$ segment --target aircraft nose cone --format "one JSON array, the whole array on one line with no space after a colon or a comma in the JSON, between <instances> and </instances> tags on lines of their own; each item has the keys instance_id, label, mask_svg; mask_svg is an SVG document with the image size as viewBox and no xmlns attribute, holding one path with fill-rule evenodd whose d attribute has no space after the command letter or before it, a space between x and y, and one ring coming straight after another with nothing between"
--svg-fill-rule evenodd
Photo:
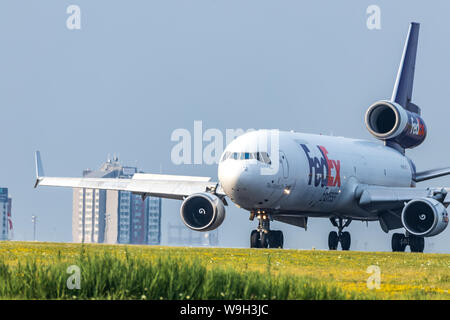
<instances>
[{"instance_id":1,"label":"aircraft nose cone","mask_svg":"<svg viewBox=\"0 0 450 320\"><path fill-rule=\"evenodd\" d=\"M248 165L243 164L236 161L228 161L220 164L218 174L221 186L226 193L230 198L235 199L238 193L246 191L249 186L251 182Z\"/></svg>"}]
</instances>

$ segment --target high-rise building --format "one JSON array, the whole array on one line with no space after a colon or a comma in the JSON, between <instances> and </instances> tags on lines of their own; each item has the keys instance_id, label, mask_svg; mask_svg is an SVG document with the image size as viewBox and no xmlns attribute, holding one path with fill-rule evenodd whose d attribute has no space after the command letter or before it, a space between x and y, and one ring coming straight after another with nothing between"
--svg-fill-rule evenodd
<instances>
[{"instance_id":1,"label":"high-rise building","mask_svg":"<svg viewBox=\"0 0 450 320\"><path fill-rule=\"evenodd\" d=\"M147 197L144 201L141 196L127 191L104 190L81 188L73 188L73 205L72 234L74 242L93 243L151 244L159 244L161 237L161 198ZM104 163L98 171L87 170L83 171L83 177L124 178L130 178L138 171L136 167L126 167L121 165L116 157Z\"/></svg>"},{"instance_id":2,"label":"high-rise building","mask_svg":"<svg viewBox=\"0 0 450 320\"><path fill-rule=\"evenodd\" d=\"M12 229L13 231L11 212L12 203L12 199L8 195L8 188L0 188L0 240L8 240L12 239Z\"/></svg>"}]
</instances>

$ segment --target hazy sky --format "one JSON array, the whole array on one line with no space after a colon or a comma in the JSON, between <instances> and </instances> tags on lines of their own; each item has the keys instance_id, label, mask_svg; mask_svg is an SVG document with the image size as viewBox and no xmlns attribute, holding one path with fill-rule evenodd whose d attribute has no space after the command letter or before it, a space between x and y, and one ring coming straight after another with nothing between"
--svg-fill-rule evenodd
<instances>
[{"instance_id":1,"label":"hazy sky","mask_svg":"<svg viewBox=\"0 0 450 320\"><path fill-rule=\"evenodd\" d=\"M46 174L58 176L80 176L83 169L99 167L109 154L116 153L125 164L138 166L147 172L178 174L217 176L216 165L176 165L171 162L170 153L175 144L169 138L176 128L185 128L192 132L195 120L203 120L203 129L266 128L338 135L373 140L364 125L363 116L368 106L378 99L390 98L409 23L414 20L421 23L413 100L420 107L429 130L426 143L407 153L421 170L450 165L448 118L450 114L448 102L450 63L449 1L307 1L243 0L64 1L60 0L36 1L4 0L0 2L0 84L1 132L0 186L8 187L13 199L13 219L16 240L32 240L31 215L39 215L38 239L48 241L71 241L72 193L70 189L50 188L34 189L34 150L41 150ZM309 231L273 222L273 228L285 231L285 246L291 248L326 248L330 222L325 219L310 220ZM248 220L248 213L231 205L227 209L227 217L219 232L221 246L248 247L250 232L257 224ZM352 222L352 249L390 250L391 235L382 232L377 221L370 223ZM179 201L163 200L163 244L167 242L165 230L169 222L179 218ZM450 229L426 242L426 251L450 252ZM66 25L68 6L74 4L81 8L81 30L69 30ZM381 30L369 30L366 25L368 6L374 4L381 8ZM450 186L450 176L421 184L436 186Z\"/></svg>"}]
</instances>

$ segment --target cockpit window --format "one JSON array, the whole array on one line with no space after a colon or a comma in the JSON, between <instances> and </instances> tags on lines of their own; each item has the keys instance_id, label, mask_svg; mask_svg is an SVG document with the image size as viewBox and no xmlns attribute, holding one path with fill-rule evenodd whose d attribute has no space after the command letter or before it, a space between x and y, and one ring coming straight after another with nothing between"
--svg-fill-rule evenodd
<instances>
[{"instance_id":1,"label":"cockpit window","mask_svg":"<svg viewBox=\"0 0 450 320\"><path fill-rule=\"evenodd\" d=\"M260 162L271 165L271 161L269 156L267 152L256 152L252 153L248 152L230 152L226 151L222 157L221 161L224 161L228 159L239 160L248 160L255 159Z\"/></svg>"},{"instance_id":2,"label":"cockpit window","mask_svg":"<svg viewBox=\"0 0 450 320\"><path fill-rule=\"evenodd\" d=\"M265 152L261 152L261 155L263 159L262 158L262 162L269 164L271 164L271 161L268 154Z\"/></svg>"}]
</instances>

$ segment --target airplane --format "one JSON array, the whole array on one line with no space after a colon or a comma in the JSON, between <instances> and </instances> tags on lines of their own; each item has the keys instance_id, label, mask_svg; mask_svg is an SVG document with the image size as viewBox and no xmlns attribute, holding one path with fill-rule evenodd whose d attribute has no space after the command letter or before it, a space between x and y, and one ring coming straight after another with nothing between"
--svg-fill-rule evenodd
<instances>
[{"instance_id":1,"label":"airplane","mask_svg":"<svg viewBox=\"0 0 450 320\"><path fill-rule=\"evenodd\" d=\"M342 250L349 250L351 245L351 234L344 230L353 221L378 221L382 230L387 233L396 229L405 229L402 233L393 233L391 243L393 252L405 251L408 245L411 252L424 252L425 238L437 235L444 231L448 224L448 214L446 209L449 204L448 189L416 187L416 183L450 174L450 167L423 171L417 171L413 161L405 155L405 150L417 147L425 140L427 132L426 125L420 114L420 108L412 102L413 81L420 23L411 22L409 28L391 99L377 101L370 106L365 114L365 123L369 132L382 143L341 137L272 130L260 130L248 132L236 138L225 148L218 165L218 181L214 182L208 177L201 177L137 173L129 179L107 178L70 178L45 176L39 151L36 151L36 186L57 186L61 187L124 190L141 195L143 199L148 196L182 200L180 211L181 219L188 228L198 231L209 231L218 228L224 220L228 198L239 207L249 212L250 220L257 218L258 226L250 234L250 248L283 248L284 238L282 231L270 229L270 224L273 220L307 229L309 218L328 218L337 230L328 234L328 248L337 251L339 243Z\"/></svg>"}]
</instances>

